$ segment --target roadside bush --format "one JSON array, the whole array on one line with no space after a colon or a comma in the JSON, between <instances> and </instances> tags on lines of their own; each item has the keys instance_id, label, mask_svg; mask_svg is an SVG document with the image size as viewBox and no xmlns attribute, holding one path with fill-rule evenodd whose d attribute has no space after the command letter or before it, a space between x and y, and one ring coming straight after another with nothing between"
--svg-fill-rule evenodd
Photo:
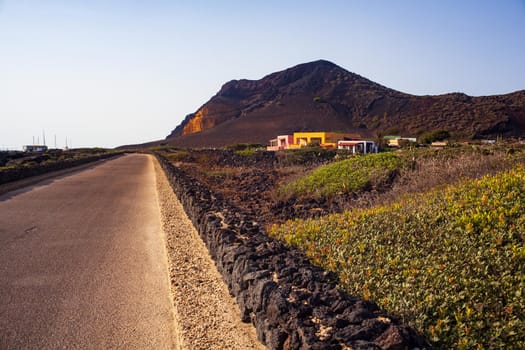
<instances>
[{"instance_id":1,"label":"roadside bush","mask_svg":"<svg viewBox=\"0 0 525 350\"><path fill-rule=\"evenodd\" d=\"M167 145L158 145L160 146L156 146L149 148L149 151L154 152L169 152L177 150L177 148L173 146Z\"/></svg>"},{"instance_id":2,"label":"roadside bush","mask_svg":"<svg viewBox=\"0 0 525 350\"><path fill-rule=\"evenodd\" d=\"M96 151L90 151L90 149L76 149L76 150L65 152L58 150L53 150L46 152L29 154L25 152L21 152L24 156L15 159L6 166L0 168L0 184L18 180L29 177L44 174L53 171L61 170L75 166L88 163L94 161L104 159L115 155L122 154L122 151L97 149Z\"/></svg>"},{"instance_id":3,"label":"roadside bush","mask_svg":"<svg viewBox=\"0 0 525 350\"><path fill-rule=\"evenodd\" d=\"M389 205L345 212L315 219L291 221L272 228L271 235L303 250L314 263L337 273L342 287L349 293L373 300L389 311L402 316L409 324L423 333L440 349L524 349L525 341L525 168L519 164L514 169L475 180L466 180L422 194L408 195Z\"/></svg>"},{"instance_id":4,"label":"roadside bush","mask_svg":"<svg viewBox=\"0 0 525 350\"><path fill-rule=\"evenodd\" d=\"M168 152L162 152L163 155L172 162L190 162L194 161L194 157L192 156L191 152L187 150L173 149Z\"/></svg>"}]
</instances>

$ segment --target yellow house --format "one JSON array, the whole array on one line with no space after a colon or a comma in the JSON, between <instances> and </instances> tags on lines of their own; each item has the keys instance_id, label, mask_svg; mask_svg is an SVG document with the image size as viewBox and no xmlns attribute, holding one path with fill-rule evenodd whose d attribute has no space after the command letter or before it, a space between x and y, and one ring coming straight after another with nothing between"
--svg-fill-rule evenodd
<instances>
[{"instance_id":1,"label":"yellow house","mask_svg":"<svg viewBox=\"0 0 525 350\"><path fill-rule=\"evenodd\" d=\"M341 140L347 140L351 139L354 140L358 140L362 138L356 134L343 133L327 132L295 132L293 135L293 143L289 145L289 148L298 148L313 144L317 144L322 147L329 148L337 148L337 142Z\"/></svg>"}]
</instances>

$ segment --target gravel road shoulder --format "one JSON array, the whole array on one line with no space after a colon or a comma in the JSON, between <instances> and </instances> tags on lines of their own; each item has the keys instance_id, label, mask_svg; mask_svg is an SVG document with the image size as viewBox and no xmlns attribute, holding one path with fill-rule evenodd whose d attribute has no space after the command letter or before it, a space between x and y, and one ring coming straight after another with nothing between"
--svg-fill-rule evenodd
<instances>
[{"instance_id":1,"label":"gravel road shoulder","mask_svg":"<svg viewBox=\"0 0 525 350\"><path fill-rule=\"evenodd\" d=\"M194 349L266 349L258 340L254 327L241 321L239 309L234 299L230 295L208 252L204 243L188 218L176 196L173 192L164 173L156 159L154 159L156 172L158 199L161 212L163 229L166 234L172 292L176 317L176 325L178 332L178 343L181 350Z\"/></svg>"}]
</instances>

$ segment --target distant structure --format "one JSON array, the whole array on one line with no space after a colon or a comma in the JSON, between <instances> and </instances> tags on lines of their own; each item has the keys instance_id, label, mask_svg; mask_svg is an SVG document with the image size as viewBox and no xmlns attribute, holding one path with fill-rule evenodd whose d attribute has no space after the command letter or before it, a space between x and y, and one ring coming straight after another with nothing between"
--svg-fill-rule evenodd
<instances>
[{"instance_id":1,"label":"distant structure","mask_svg":"<svg viewBox=\"0 0 525 350\"><path fill-rule=\"evenodd\" d=\"M37 137L37 141L35 144L35 138L33 135L32 139L33 141L31 145L23 145L23 151L26 152L44 152L48 150L45 139L45 132L46 131L42 130L43 142L44 143L40 144L39 137Z\"/></svg>"},{"instance_id":2,"label":"distant structure","mask_svg":"<svg viewBox=\"0 0 525 350\"><path fill-rule=\"evenodd\" d=\"M338 141L343 140L361 140L361 135L344 133L324 132L296 132L292 135L280 135L276 138L269 141L269 145L266 150L275 151L289 149L296 149L310 145L318 145L324 148L337 148Z\"/></svg>"},{"instance_id":3,"label":"distant structure","mask_svg":"<svg viewBox=\"0 0 525 350\"><path fill-rule=\"evenodd\" d=\"M338 143L338 149L345 149L350 151L354 154L361 154L378 153L378 148L374 141L360 140L339 140Z\"/></svg>"},{"instance_id":4,"label":"distant structure","mask_svg":"<svg viewBox=\"0 0 525 350\"><path fill-rule=\"evenodd\" d=\"M387 141L386 142L387 146L392 147L401 147L401 145L400 141L403 142L403 141L408 142L415 143L417 142L417 138L408 137L404 137L395 135L388 135L383 137L383 139Z\"/></svg>"},{"instance_id":5,"label":"distant structure","mask_svg":"<svg viewBox=\"0 0 525 350\"><path fill-rule=\"evenodd\" d=\"M294 136L292 135L280 135L275 139L273 139L269 141L270 146L267 146L267 150L273 151L284 150L289 148L291 147L289 146L293 144Z\"/></svg>"},{"instance_id":6,"label":"distant structure","mask_svg":"<svg viewBox=\"0 0 525 350\"><path fill-rule=\"evenodd\" d=\"M31 145L24 145L23 147L23 151L26 152L44 152L48 150L48 147L45 145L38 145L35 144Z\"/></svg>"},{"instance_id":7,"label":"distant structure","mask_svg":"<svg viewBox=\"0 0 525 350\"><path fill-rule=\"evenodd\" d=\"M324 148L333 148L350 150L354 154L360 154L377 153L378 148L373 141L363 140L360 135L344 133L324 132L296 132L292 135L280 135L269 141L269 145L266 150L275 151L292 149L296 149L310 145L318 145Z\"/></svg>"},{"instance_id":8,"label":"distant structure","mask_svg":"<svg viewBox=\"0 0 525 350\"><path fill-rule=\"evenodd\" d=\"M432 142L430 146L434 148L443 148L448 146L449 144L448 140L443 140L445 141L436 141Z\"/></svg>"}]
</instances>

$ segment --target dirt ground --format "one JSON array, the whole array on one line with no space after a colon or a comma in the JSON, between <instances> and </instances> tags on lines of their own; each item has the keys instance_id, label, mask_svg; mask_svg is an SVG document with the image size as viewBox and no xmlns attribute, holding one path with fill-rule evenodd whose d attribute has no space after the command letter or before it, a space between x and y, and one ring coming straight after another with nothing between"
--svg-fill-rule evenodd
<instances>
[{"instance_id":1,"label":"dirt ground","mask_svg":"<svg viewBox=\"0 0 525 350\"><path fill-rule=\"evenodd\" d=\"M219 150L211 151L192 151L180 161L172 161L215 193L221 194L231 204L239 208L244 212L257 218L258 222L268 228L273 224L278 224L290 219L312 217L340 211L348 204L348 198L338 198L329 202L325 200L311 198L302 200L282 198L276 193L279 185L302 175L323 163L323 159L314 160L304 159L293 161L280 159L271 153L261 157L252 157L240 156L232 152Z\"/></svg>"}]
</instances>

